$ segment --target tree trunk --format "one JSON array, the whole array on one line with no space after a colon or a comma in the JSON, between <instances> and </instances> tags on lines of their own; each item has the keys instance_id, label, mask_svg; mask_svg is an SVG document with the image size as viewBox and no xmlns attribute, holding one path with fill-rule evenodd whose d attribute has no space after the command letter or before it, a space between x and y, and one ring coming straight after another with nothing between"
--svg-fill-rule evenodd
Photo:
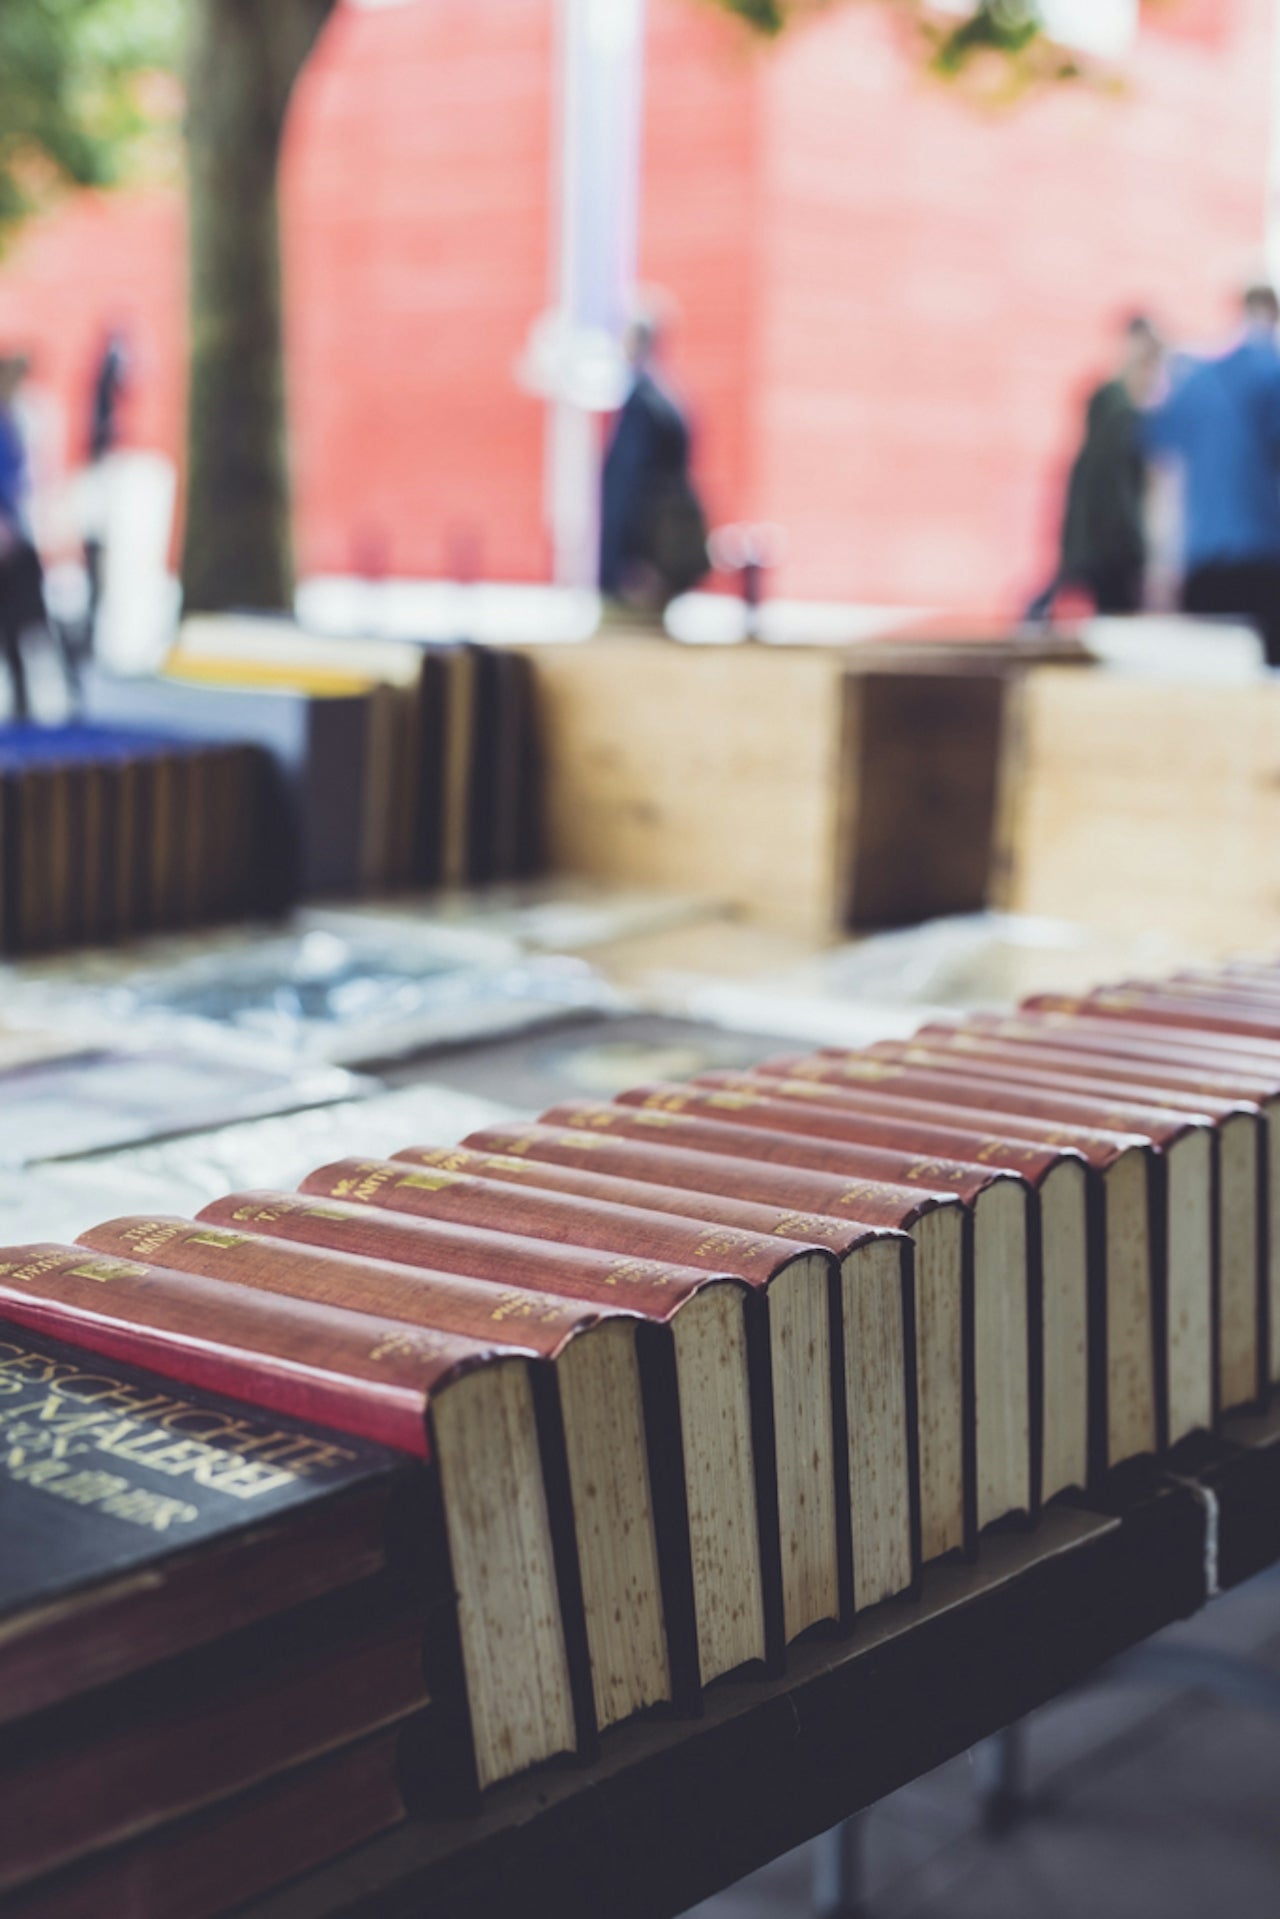
<instances>
[{"instance_id":1,"label":"tree trunk","mask_svg":"<svg viewBox=\"0 0 1280 1919\"><path fill-rule=\"evenodd\" d=\"M186 514L182 569L184 605L188 612L244 607L290 610L294 601L279 234L278 168L285 117L294 84L335 0L190 0L187 133L190 213L190 344Z\"/></svg>"}]
</instances>

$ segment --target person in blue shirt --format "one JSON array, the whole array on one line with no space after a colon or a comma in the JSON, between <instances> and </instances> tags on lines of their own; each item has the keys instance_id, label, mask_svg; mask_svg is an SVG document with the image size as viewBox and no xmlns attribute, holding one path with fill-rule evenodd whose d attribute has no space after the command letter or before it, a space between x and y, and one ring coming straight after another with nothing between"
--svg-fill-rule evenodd
<instances>
[{"instance_id":1,"label":"person in blue shirt","mask_svg":"<svg viewBox=\"0 0 1280 1919\"><path fill-rule=\"evenodd\" d=\"M1195 362L1173 382L1168 395L1146 415L1145 438L1152 457L1176 460L1184 480L1184 572L1181 605L1190 614L1236 616L1254 625L1263 640L1268 665L1280 667L1280 345L1277 341L1280 302L1270 285L1253 285L1243 296L1244 330L1236 343L1220 356Z\"/></svg>"}]
</instances>

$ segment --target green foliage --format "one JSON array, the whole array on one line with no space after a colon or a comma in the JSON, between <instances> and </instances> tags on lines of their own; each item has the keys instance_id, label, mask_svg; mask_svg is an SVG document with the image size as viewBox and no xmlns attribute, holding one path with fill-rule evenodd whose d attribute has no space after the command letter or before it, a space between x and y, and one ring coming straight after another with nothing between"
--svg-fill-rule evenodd
<instances>
[{"instance_id":1,"label":"green foliage","mask_svg":"<svg viewBox=\"0 0 1280 1919\"><path fill-rule=\"evenodd\" d=\"M930 51L930 65L943 79L966 78L971 72L996 77L993 92L1010 96L1037 82L1050 82L1080 78L1078 63L1043 37L1039 12L1034 0L980 0L968 17L946 27L926 19L921 28Z\"/></svg>"},{"instance_id":2,"label":"green foliage","mask_svg":"<svg viewBox=\"0 0 1280 1919\"><path fill-rule=\"evenodd\" d=\"M183 0L0 0L0 240L60 185L107 186L123 176L152 122L145 96L144 76L173 66L179 53Z\"/></svg>"},{"instance_id":3,"label":"green foliage","mask_svg":"<svg viewBox=\"0 0 1280 1919\"><path fill-rule=\"evenodd\" d=\"M752 27L771 36L781 32L792 9L785 0L720 0L720 4L743 19Z\"/></svg>"},{"instance_id":4,"label":"green foliage","mask_svg":"<svg viewBox=\"0 0 1280 1919\"><path fill-rule=\"evenodd\" d=\"M960 85L971 94L996 102L1018 98L1032 88L1083 77L1079 63L1044 36L1037 0L968 0L964 10L942 9L936 0L877 0L896 17L920 64L940 78ZM852 4L854 0L713 0L714 4L742 19L749 27L770 36L836 5Z\"/></svg>"}]
</instances>

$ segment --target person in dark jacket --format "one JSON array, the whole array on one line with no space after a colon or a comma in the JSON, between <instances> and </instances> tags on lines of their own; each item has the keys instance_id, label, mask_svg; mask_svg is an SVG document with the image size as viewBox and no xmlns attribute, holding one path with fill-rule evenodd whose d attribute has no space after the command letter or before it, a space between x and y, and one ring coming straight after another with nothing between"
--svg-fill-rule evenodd
<instances>
[{"instance_id":1,"label":"person in dark jacket","mask_svg":"<svg viewBox=\"0 0 1280 1919\"><path fill-rule=\"evenodd\" d=\"M606 600L640 611L659 612L676 594L689 590L707 572L706 523L689 475L691 435L683 412L653 371L659 332L654 321L647 318L634 321L628 331L625 350L633 372L630 388L615 421L603 466L598 586Z\"/></svg>"},{"instance_id":2,"label":"person in dark jacket","mask_svg":"<svg viewBox=\"0 0 1280 1919\"><path fill-rule=\"evenodd\" d=\"M1132 614L1142 607L1146 552L1144 513L1147 471L1143 439L1142 409L1151 395L1161 362L1161 343L1151 321L1139 314L1126 322L1118 371L1091 394L1086 407L1084 437L1068 478L1058 571L1050 585L1029 610L1030 617L1044 617L1060 589L1069 586L1087 592L1099 614Z\"/></svg>"}]
</instances>

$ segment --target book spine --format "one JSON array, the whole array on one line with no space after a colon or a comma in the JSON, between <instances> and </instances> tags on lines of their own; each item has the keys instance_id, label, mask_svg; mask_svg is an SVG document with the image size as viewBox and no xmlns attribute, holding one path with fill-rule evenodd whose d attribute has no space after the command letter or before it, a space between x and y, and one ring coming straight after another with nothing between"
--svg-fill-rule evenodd
<instances>
[{"instance_id":1,"label":"book spine","mask_svg":"<svg viewBox=\"0 0 1280 1919\"><path fill-rule=\"evenodd\" d=\"M1053 995L1035 996L1024 1003L1026 1010L1034 1012L1085 1012L1091 1017L1119 1018L1128 1022L1196 1032L1205 1039L1219 1035L1236 1040L1257 1040L1273 1045L1280 1037L1280 1021L1253 1019L1241 1013L1216 1011L1212 1003L1198 1004L1192 998L1166 998L1153 993L1101 991L1081 1001Z\"/></svg>"},{"instance_id":2,"label":"book spine","mask_svg":"<svg viewBox=\"0 0 1280 1919\"><path fill-rule=\"evenodd\" d=\"M485 1178L589 1198L602 1204L656 1211L693 1220L713 1222L824 1248L838 1255L848 1251L861 1237L857 1225L816 1212L668 1185L656 1176L650 1185L639 1179L615 1175L606 1168L568 1164L530 1154L522 1157L498 1148L488 1152L468 1146L403 1148L390 1162L345 1160L319 1170L302 1183L301 1191L336 1192L336 1181L361 1181L373 1174L384 1181L409 1166L469 1171ZM705 1179L706 1161L700 1166Z\"/></svg>"},{"instance_id":3,"label":"book spine","mask_svg":"<svg viewBox=\"0 0 1280 1919\"><path fill-rule=\"evenodd\" d=\"M292 1301L81 1249L38 1244L0 1253L0 1315L28 1328L70 1340L104 1356L140 1364L171 1378L288 1414L307 1418L426 1457L429 1451L424 1415L430 1390L447 1372L485 1356L485 1349L373 1321L361 1314L303 1307Z\"/></svg>"},{"instance_id":4,"label":"book spine","mask_svg":"<svg viewBox=\"0 0 1280 1919\"><path fill-rule=\"evenodd\" d=\"M995 1129L979 1131L945 1123L931 1124L924 1118L895 1116L850 1106L842 1097L842 1088L831 1088L831 1099L851 1128L849 1137L858 1137L870 1145L982 1167L1016 1172L1035 1185L1073 1149L1042 1146L1018 1139L1011 1128L1004 1135ZM811 1092L817 1102L813 1083L758 1069L750 1082L771 1097L803 1100Z\"/></svg>"},{"instance_id":5,"label":"book spine","mask_svg":"<svg viewBox=\"0 0 1280 1919\"><path fill-rule=\"evenodd\" d=\"M846 1182L796 1167L773 1166L748 1158L726 1159L654 1137L637 1139L626 1131L606 1131L616 1120L631 1121L628 1108L603 1106L561 1109L566 1123L491 1127L469 1135L463 1146L474 1151L550 1173L593 1175L598 1167L628 1184L677 1190L698 1205L727 1198L779 1207L784 1215L791 1208L840 1220L849 1215L840 1205ZM399 1156L409 1160L434 1149L408 1148Z\"/></svg>"},{"instance_id":6,"label":"book spine","mask_svg":"<svg viewBox=\"0 0 1280 1919\"><path fill-rule=\"evenodd\" d=\"M699 1116L709 1112L721 1115L732 1124L838 1142L844 1151L849 1169L893 1184L954 1193L963 1200L971 1200L994 1178L1002 1176L975 1164L867 1144L857 1123L833 1107L768 1095L768 1080L745 1087L720 1088L647 1086L620 1095L621 1103L652 1104L662 1110L690 1111Z\"/></svg>"},{"instance_id":7,"label":"book spine","mask_svg":"<svg viewBox=\"0 0 1280 1919\"><path fill-rule=\"evenodd\" d=\"M1153 1087L1136 1069L1124 1074L1115 1063L1099 1063L1090 1075L1064 1073L1053 1060L1028 1056L1027 1050L980 1043L975 1048L963 1050L949 1046L911 1047L909 1058L927 1071L964 1072L1062 1093L1067 1099L1088 1099L1111 1103L1130 1103L1143 1113L1165 1110L1171 1113L1188 1112L1210 1121L1240 1108L1238 1103L1203 1094L1193 1098L1180 1091Z\"/></svg>"},{"instance_id":8,"label":"book spine","mask_svg":"<svg viewBox=\"0 0 1280 1919\"><path fill-rule=\"evenodd\" d=\"M345 1220L362 1252L389 1259L427 1256L433 1239L420 1231L421 1222L436 1222L565 1243L573 1247L677 1261L704 1271L730 1275L760 1287L803 1248L790 1241L742 1230L723 1222L692 1220L662 1212L655 1196L646 1208L620 1206L609 1200L541 1188L526 1181L522 1186L439 1167L414 1169L388 1162L385 1169L363 1173L355 1182L341 1170L331 1181L312 1174L304 1190L353 1207ZM243 1217L222 1200L201 1215L228 1223ZM346 1245L347 1236L335 1212L333 1245ZM399 1218L379 1218L379 1212L409 1216L413 1225Z\"/></svg>"},{"instance_id":9,"label":"book spine","mask_svg":"<svg viewBox=\"0 0 1280 1919\"><path fill-rule=\"evenodd\" d=\"M1102 1076L1234 1102L1255 1102L1280 1092L1280 1077L1221 1069L1220 1065L1197 1064L1193 1058L1176 1059L1158 1047L1146 1054L1127 1052L1118 1044L1090 1039L1087 1045L1073 1043L1056 1028L1043 1028L1012 1019L996 1024L961 1028L933 1027L922 1029L921 1038L964 1055L999 1057L1033 1067L1041 1062L1051 1071L1077 1080Z\"/></svg>"},{"instance_id":10,"label":"book spine","mask_svg":"<svg viewBox=\"0 0 1280 1919\"><path fill-rule=\"evenodd\" d=\"M967 1062L957 1061L954 1066L918 1067L879 1056L850 1055L841 1064L850 1080L866 1079L885 1090L927 1100L991 1112L1003 1112L1063 1128L1069 1126L1146 1137L1163 1144L1183 1129L1186 1116L1128 1101L1122 1104L1058 1092L1041 1092L1015 1075L983 1074Z\"/></svg>"},{"instance_id":11,"label":"book spine","mask_svg":"<svg viewBox=\"0 0 1280 1919\"><path fill-rule=\"evenodd\" d=\"M249 1208L249 1195L213 1203L197 1224L177 1219L129 1218L108 1222L82 1235L80 1243L120 1258L162 1256L166 1267L222 1284L409 1325L440 1339L480 1342L483 1352L497 1347L531 1357L555 1357L572 1334L598 1316L581 1306L512 1285L509 1289L473 1282L458 1273L435 1271L424 1258L411 1268L370 1256L356 1232L345 1241L346 1253L332 1250L337 1219L318 1202L292 1202L291 1196L263 1196L253 1206L255 1231L232 1230L221 1223ZM287 1244L294 1235L302 1244Z\"/></svg>"},{"instance_id":12,"label":"book spine","mask_svg":"<svg viewBox=\"0 0 1280 1919\"><path fill-rule=\"evenodd\" d=\"M595 1138L606 1128L614 1138L652 1146L657 1140L690 1151L708 1166L703 1178L707 1190L718 1191L729 1186L748 1197L758 1191L782 1203L784 1193L796 1194L796 1204L820 1203L824 1211L874 1225L899 1227L915 1217L929 1195L879 1179L861 1178L851 1169L847 1151L840 1144L807 1136L734 1127L688 1115L620 1105L583 1107L567 1104L544 1113L542 1124ZM670 1178L684 1173L684 1151L679 1161L670 1160Z\"/></svg>"}]
</instances>

